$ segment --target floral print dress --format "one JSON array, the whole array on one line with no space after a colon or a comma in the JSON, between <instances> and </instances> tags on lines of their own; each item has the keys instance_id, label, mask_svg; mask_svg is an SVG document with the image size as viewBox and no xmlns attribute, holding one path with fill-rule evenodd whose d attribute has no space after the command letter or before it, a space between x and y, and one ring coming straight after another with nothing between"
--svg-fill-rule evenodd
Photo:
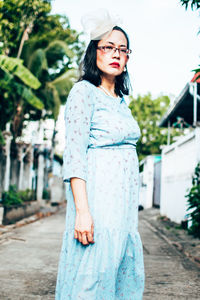
<instances>
[{"instance_id":1,"label":"floral print dress","mask_svg":"<svg viewBox=\"0 0 200 300\"><path fill-rule=\"evenodd\" d=\"M64 178L67 188L66 228L64 234L58 270L55 300L141 300L143 295L145 277L144 273L143 250L141 239L138 230L139 169L136 145L141 133L137 123L123 98L117 98L107 95L101 90L86 80L75 83L69 94L65 109L66 135L65 133L66 144L64 152ZM70 177L78 177L85 180L86 184L89 208L94 222L94 244L84 245L74 238L75 219L76 211L70 183Z\"/></svg>"}]
</instances>

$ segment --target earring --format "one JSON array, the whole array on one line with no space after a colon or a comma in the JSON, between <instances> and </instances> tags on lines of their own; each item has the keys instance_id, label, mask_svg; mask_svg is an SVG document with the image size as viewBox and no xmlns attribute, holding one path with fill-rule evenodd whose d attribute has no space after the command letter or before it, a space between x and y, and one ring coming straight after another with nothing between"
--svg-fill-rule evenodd
<instances>
[{"instance_id":1,"label":"earring","mask_svg":"<svg viewBox=\"0 0 200 300\"><path fill-rule=\"evenodd\" d=\"M127 72L127 66L125 65L123 72Z\"/></svg>"}]
</instances>

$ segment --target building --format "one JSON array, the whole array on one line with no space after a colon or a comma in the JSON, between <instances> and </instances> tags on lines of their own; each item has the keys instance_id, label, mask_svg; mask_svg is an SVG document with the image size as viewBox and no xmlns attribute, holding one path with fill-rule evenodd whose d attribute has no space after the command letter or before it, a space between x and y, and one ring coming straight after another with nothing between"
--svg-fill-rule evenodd
<instances>
[{"instance_id":1,"label":"building","mask_svg":"<svg viewBox=\"0 0 200 300\"><path fill-rule=\"evenodd\" d=\"M191 82L187 83L182 91L168 111L162 119L159 125L161 127L168 127L168 145L163 147L161 157L162 157L161 178L160 213L166 216L175 222L180 223L186 218L188 213L187 208L187 199L185 197L192 185L192 178L196 166L200 159L200 81L199 74L195 75ZM177 125L182 128L188 128L188 133L185 135L178 138L176 142L170 144L170 128Z\"/></svg>"}]
</instances>

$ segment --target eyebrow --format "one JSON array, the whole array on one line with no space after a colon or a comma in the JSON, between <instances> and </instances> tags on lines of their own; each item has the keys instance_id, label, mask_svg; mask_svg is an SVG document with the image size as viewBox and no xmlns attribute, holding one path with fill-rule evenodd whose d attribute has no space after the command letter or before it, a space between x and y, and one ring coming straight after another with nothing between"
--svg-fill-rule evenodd
<instances>
[{"instance_id":1,"label":"eyebrow","mask_svg":"<svg viewBox=\"0 0 200 300\"><path fill-rule=\"evenodd\" d=\"M109 43L113 45L116 45L112 42L108 41L106 42ZM122 44L122 45L119 46L121 47L127 47L127 46Z\"/></svg>"}]
</instances>

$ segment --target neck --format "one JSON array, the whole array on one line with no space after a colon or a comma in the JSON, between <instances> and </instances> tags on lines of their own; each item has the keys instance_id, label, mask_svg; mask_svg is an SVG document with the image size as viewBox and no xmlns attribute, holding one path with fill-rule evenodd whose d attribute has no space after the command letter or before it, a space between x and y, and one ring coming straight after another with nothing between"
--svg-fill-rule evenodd
<instances>
[{"instance_id":1,"label":"neck","mask_svg":"<svg viewBox=\"0 0 200 300\"><path fill-rule=\"evenodd\" d=\"M106 89L112 94L115 95L115 78L111 77L113 78L107 77L102 77L101 80L101 85Z\"/></svg>"}]
</instances>

